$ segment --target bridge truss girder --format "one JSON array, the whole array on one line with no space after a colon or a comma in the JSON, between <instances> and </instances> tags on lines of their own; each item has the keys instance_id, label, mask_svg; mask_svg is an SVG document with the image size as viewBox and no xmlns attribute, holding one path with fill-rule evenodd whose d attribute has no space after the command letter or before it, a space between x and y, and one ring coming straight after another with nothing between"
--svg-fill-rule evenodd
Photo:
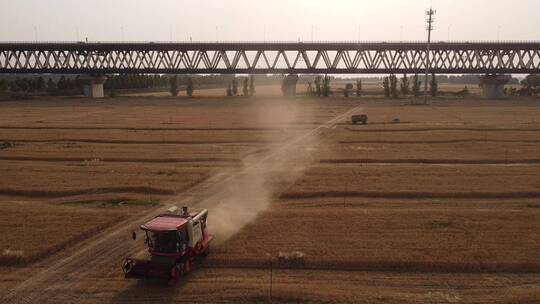
<instances>
[{"instance_id":1,"label":"bridge truss girder","mask_svg":"<svg viewBox=\"0 0 540 304\"><path fill-rule=\"evenodd\" d=\"M425 43L309 43L245 43L239 44L225 43L37 43L0 43L0 73L49 73L76 74L143 73L176 74L267 74L286 73L309 74L405 74L421 73L425 71L426 55ZM463 74L540 73L540 43L435 43L430 52L430 71L439 74Z\"/></svg>"}]
</instances>

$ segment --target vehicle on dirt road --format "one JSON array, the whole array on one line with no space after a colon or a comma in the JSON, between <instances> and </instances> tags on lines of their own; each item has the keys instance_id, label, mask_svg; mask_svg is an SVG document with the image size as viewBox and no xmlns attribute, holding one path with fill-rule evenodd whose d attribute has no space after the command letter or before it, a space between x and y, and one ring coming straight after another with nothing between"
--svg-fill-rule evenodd
<instances>
[{"instance_id":1,"label":"vehicle on dirt road","mask_svg":"<svg viewBox=\"0 0 540 304\"><path fill-rule=\"evenodd\" d=\"M190 212L187 207L183 207L181 214L176 206L167 211L167 213L159 215L148 222L140 226L141 230L145 233L144 241L148 248L150 259L145 260L128 257L125 260L122 267L126 278L159 278L169 280L170 284L178 283L180 277L194 269L199 261L209 253L209 246L213 236L208 233L207 224L208 211L204 210L195 212ZM134 231L132 239L136 240L136 234Z\"/></svg>"},{"instance_id":2,"label":"vehicle on dirt road","mask_svg":"<svg viewBox=\"0 0 540 304\"><path fill-rule=\"evenodd\" d=\"M366 125L368 121L368 116L364 114L360 114L362 115L353 115L351 118L352 124L355 124L360 123Z\"/></svg>"}]
</instances>

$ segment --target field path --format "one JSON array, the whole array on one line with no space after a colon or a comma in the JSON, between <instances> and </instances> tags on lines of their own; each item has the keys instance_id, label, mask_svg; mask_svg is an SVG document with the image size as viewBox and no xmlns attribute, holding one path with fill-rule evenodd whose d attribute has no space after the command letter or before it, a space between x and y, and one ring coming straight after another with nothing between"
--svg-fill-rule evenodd
<instances>
[{"instance_id":1,"label":"field path","mask_svg":"<svg viewBox=\"0 0 540 304\"><path fill-rule=\"evenodd\" d=\"M104 110L97 110L89 112L77 113L71 113L60 115L56 115L55 118L57 119L61 119L86 118L93 115L106 113L111 111L110 109L106 109ZM18 119L6 120L0 120L0 124L22 123L29 123L35 121L35 119L34 118L28 119L24 119L16 118ZM0 125L0 128L10 127L3 125Z\"/></svg>"},{"instance_id":2,"label":"field path","mask_svg":"<svg viewBox=\"0 0 540 304\"><path fill-rule=\"evenodd\" d=\"M138 226L156 214L163 212L173 204L200 207L202 202L211 197L218 196L236 183L236 179L242 172L250 167L271 167L273 158L279 157L281 153L287 153L288 149L314 138L339 123L349 119L352 114L363 108L351 106L348 110L292 139L259 156L255 161L250 161L248 166L241 169L231 168L224 172L217 174L182 194L182 199L178 201L170 200L164 206L139 214L72 248L21 270L25 272L32 272L27 279L8 291L0 302L5 303L71 303L86 302L90 299L95 298L95 302L106 302L107 300L99 297L102 291L108 288L121 271L120 266L125 256L137 254L144 249L141 241L133 242L131 238L131 231L138 231ZM157 302L162 302L164 298L155 298ZM204 207L211 207L205 203Z\"/></svg>"}]
</instances>

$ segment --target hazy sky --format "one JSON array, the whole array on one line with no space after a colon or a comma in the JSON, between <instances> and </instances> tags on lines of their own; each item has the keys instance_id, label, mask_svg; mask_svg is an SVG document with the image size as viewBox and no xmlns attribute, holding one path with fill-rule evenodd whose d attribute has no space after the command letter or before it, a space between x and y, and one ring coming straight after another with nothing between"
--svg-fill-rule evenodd
<instances>
[{"instance_id":1,"label":"hazy sky","mask_svg":"<svg viewBox=\"0 0 540 304\"><path fill-rule=\"evenodd\" d=\"M239 40L254 41L270 40L307 41L316 40L359 40L425 40L425 9L429 7L430 0L199 0L0 0L0 41L32 41L36 39L41 41L82 40L86 37L91 41L186 41L192 37L193 41ZM437 12L434 36L435 40L493 40L498 38L506 40L540 40L540 0L433 0L433 5Z\"/></svg>"}]
</instances>

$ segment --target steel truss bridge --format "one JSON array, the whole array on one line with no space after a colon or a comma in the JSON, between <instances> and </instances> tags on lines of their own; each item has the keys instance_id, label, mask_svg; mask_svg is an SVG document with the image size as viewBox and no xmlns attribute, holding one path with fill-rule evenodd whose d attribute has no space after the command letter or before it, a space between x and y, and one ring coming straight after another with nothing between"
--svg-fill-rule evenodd
<instances>
[{"instance_id":1,"label":"steel truss bridge","mask_svg":"<svg viewBox=\"0 0 540 304\"><path fill-rule=\"evenodd\" d=\"M148 42L142 43L0 43L0 73L47 73L80 74L142 73L177 74L272 74L285 73L308 74L405 74L424 73L426 68L427 44L419 42L387 43L337 43L159 43ZM431 44L430 59L430 72L440 74L503 74L540 73L540 42L442 42Z\"/></svg>"}]
</instances>

